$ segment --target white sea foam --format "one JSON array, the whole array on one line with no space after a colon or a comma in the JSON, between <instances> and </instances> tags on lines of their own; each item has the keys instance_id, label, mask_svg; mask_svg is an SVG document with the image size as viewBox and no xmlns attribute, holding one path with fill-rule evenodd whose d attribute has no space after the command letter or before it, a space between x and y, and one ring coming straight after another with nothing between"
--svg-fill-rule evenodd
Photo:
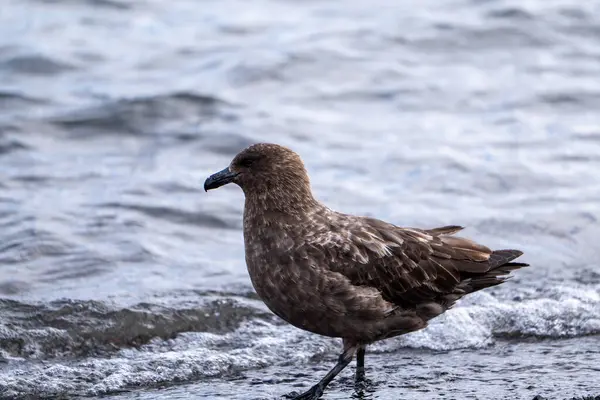
<instances>
[{"instance_id":1,"label":"white sea foam","mask_svg":"<svg viewBox=\"0 0 600 400\"><path fill-rule=\"evenodd\" d=\"M47 363L17 362L11 361L11 367L0 374L0 387L10 394L24 393L30 390L48 394L70 393L101 394L132 386L150 386L162 383L188 381L204 377L216 377L244 370L262 368L270 365L303 363L316 355L322 354L334 357L340 349L340 340L316 336L287 325L274 324L254 319L243 324L233 332L223 335L193 332L183 333L170 340L155 339L138 349L122 349L110 358L89 359L73 362L57 360ZM598 287L556 287L540 297L521 301L503 302L484 292L472 295L470 299L431 322L429 327L421 331L371 345L370 351L379 352L399 351L403 348L420 348L434 350L454 350L464 348L480 348L490 346L500 337L533 336L543 338L560 338L600 333L600 298Z\"/></svg>"}]
</instances>

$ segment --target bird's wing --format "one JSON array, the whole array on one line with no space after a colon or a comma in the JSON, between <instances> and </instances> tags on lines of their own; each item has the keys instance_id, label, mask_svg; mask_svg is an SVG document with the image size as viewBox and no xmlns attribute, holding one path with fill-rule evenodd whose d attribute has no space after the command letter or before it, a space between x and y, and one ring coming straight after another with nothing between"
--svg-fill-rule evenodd
<instances>
[{"instance_id":1,"label":"bird's wing","mask_svg":"<svg viewBox=\"0 0 600 400\"><path fill-rule=\"evenodd\" d=\"M345 216L329 226L337 227L324 235L315 236L306 246L313 257L318 253L330 270L346 276L354 285L372 287L380 291L384 299L401 307L411 307L424 301L435 300L452 303L464 293L460 284L472 276L476 277L485 275L490 270L506 263L520 255L520 251L495 252L468 239L451 236L463 228L456 226L450 226L427 230L398 227L376 219Z\"/></svg>"}]
</instances>

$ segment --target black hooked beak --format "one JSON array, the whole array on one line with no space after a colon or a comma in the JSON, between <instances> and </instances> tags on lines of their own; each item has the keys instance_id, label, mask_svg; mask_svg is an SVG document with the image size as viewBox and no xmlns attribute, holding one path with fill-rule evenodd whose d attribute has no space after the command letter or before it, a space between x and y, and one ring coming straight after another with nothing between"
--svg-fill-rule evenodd
<instances>
[{"instance_id":1,"label":"black hooked beak","mask_svg":"<svg viewBox=\"0 0 600 400\"><path fill-rule=\"evenodd\" d=\"M204 183L204 187L205 191L217 188L232 182L237 174L230 171L229 166L221 171L218 172L208 177Z\"/></svg>"}]
</instances>

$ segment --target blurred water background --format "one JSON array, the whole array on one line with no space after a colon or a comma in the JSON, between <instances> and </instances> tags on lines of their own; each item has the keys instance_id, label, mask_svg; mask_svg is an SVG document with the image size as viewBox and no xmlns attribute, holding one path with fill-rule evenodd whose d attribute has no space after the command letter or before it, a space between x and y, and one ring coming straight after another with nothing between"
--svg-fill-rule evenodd
<instances>
[{"instance_id":1,"label":"blurred water background","mask_svg":"<svg viewBox=\"0 0 600 400\"><path fill-rule=\"evenodd\" d=\"M428 228L452 223L469 227L463 234L496 248L513 247L526 251L523 260L532 264L502 286L471 295L425 330L373 345L367 354L368 390L353 390L353 365L330 386L325 399L530 399L539 394L550 399L600 394L600 12L600 1L535 0L307 1L176 0L2 0L0 4L0 399L110 395L114 399L182 399L195 398L270 399L306 388L334 364L340 342L299 331L275 318L254 295L245 267L241 226L243 196L236 186L205 194L200 185L209 174L225 167L236 152L253 142L268 141L290 146L304 157L317 197L338 211L375 216L400 225Z\"/></svg>"}]
</instances>

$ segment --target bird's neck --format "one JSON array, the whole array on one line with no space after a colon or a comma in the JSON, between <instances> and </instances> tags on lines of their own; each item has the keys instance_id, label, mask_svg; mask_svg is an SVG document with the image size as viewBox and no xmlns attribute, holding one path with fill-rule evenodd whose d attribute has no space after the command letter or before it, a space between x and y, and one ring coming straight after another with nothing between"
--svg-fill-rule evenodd
<instances>
[{"instance_id":1,"label":"bird's neck","mask_svg":"<svg viewBox=\"0 0 600 400\"><path fill-rule=\"evenodd\" d=\"M306 191L301 188L295 188L291 190L269 190L252 193L246 193L244 216L244 224L258 226L284 226L295 225L306 219L307 216L317 212L322 205L314 198L310 190Z\"/></svg>"}]
</instances>

